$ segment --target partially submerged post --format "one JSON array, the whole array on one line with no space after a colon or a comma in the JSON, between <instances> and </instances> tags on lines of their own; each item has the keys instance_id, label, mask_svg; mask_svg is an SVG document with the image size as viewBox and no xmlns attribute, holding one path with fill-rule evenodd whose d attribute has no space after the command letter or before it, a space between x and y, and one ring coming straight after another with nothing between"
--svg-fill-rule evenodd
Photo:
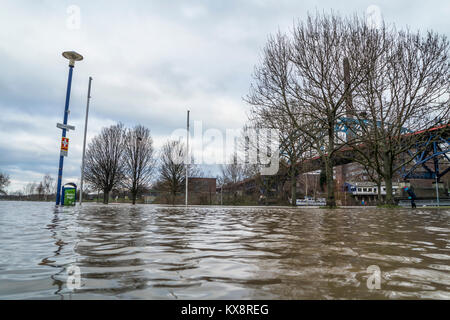
<instances>
[{"instance_id":1,"label":"partially submerged post","mask_svg":"<svg viewBox=\"0 0 450 320\"><path fill-rule=\"evenodd\" d=\"M64 52L63 56L70 61L69 64L69 72L67 88L65 106L64 116L64 120L63 124L57 124L58 128L62 129L62 133L61 148L59 165L57 186L56 205L62 204L61 193L61 188L63 169L63 165L64 159L68 154L68 141L69 141L66 137L66 133L68 129L74 130L75 128L67 125L68 118L69 112L69 107L71 88L72 81L73 69L75 65L75 61L79 61L83 60L83 56L73 51L68 52Z\"/></svg>"}]
</instances>

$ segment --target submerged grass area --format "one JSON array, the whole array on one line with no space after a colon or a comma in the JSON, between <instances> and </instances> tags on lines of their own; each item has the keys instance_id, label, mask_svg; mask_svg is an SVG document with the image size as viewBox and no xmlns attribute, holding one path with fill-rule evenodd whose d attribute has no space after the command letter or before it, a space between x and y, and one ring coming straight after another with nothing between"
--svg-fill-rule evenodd
<instances>
[{"instance_id":1,"label":"submerged grass area","mask_svg":"<svg viewBox=\"0 0 450 320\"><path fill-rule=\"evenodd\" d=\"M419 206L416 208L427 209L450 209L450 206L438 206L440 207L436 206Z\"/></svg>"},{"instance_id":2,"label":"submerged grass area","mask_svg":"<svg viewBox=\"0 0 450 320\"><path fill-rule=\"evenodd\" d=\"M377 205L377 208L388 209L392 209L403 208L403 207L398 205L392 204L380 204L382 205Z\"/></svg>"}]
</instances>

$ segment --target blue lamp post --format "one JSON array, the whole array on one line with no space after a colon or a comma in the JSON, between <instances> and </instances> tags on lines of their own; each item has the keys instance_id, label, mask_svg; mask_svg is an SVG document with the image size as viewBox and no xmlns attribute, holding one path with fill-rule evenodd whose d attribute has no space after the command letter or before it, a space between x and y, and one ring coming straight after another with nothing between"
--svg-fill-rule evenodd
<instances>
[{"instance_id":1,"label":"blue lamp post","mask_svg":"<svg viewBox=\"0 0 450 320\"><path fill-rule=\"evenodd\" d=\"M64 157L67 156L68 145L68 141L66 138L66 132L69 130L74 130L74 127L67 125L68 118L69 112L69 107L71 88L73 69L75 65L75 61L79 61L83 60L83 56L73 51L68 52L63 52L63 57L69 60L69 72L67 89L66 96L64 118L64 124L57 124L58 128L62 129L62 134L61 149L59 165L58 178L57 186L56 205L62 204L63 200L61 197L61 187L62 181L63 167Z\"/></svg>"}]
</instances>

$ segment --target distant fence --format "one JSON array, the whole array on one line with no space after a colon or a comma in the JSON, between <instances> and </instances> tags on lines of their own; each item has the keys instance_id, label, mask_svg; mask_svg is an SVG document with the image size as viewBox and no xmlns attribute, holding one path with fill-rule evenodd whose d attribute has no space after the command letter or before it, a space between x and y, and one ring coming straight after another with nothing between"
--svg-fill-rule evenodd
<instances>
[{"instance_id":1,"label":"distant fence","mask_svg":"<svg viewBox=\"0 0 450 320\"><path fill-rule=\"evenodd\" d=\"M437 199L427 199L423 200L415 200L416 206L419 207L437 207ZM411 207L411 201L409 200L400 200L398 204L399 206L406 207ZM439 204L439 206L450 206L450 199L440 199Z\"/></svg>"},{"instance_id":2,"label":"distant fence","mask_svg":"<svg viewBox=\"0 0 450 320\"><path fill-rule=\"evenodd\" d=\"M188 199L189 204L194 205L212 205L219 204L220 200L215 192L189 192ZM171 204L173 200L172 195L168 192L154 192L150 195L145 195L142 197L145 204ZM177 193L174 200L174 204L185 204L185 193Z\"/></svg>"}]
</instances>

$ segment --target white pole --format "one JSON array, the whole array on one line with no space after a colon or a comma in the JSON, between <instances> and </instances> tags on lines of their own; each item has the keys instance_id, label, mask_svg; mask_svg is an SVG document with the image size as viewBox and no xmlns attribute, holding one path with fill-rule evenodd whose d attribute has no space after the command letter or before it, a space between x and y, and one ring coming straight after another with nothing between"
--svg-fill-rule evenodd
<instances>
[{"instance_id":1,"label":"white pole","mask_svg":"<svg viewBox=\"0 0 450 320\"><path fill-rule=\"evenodd\" d=\"M189 155L189 145L190 127L189 119L190 117L190 112L188 109L187 114L187 145L186 158L187 156L186 163L186 182L185 201L185 205L188 206L188 173L190 160Z\"/></svg>"},{"instance_id":2,"label":"white pole","mask_svg":"<svg viewBox=\"0 0 450 320\"><path fill-rule=\"evenodd\" d=\"M90 94L91 92L92 77L89 77L89 81L88 92L87 100L86 115L85 119L84 138L83 146L82 163L81 173L80 194L80 205L82 205L83 191L84 170L85 164L85 157L86 141L87 131L88 121L89 107L91 96Z\"/></svg>"},{"instance_id":3,"label":"white pole","mask_svg":"<svg viewBox=\"0 0 450 320\"><path fill-rule=\"evenodd\" d=\"M436 192L437 206L440 207L439 191L438 185L438 181L437 172L436 173L435 181L436 187Z\"/></svg>"},{"instance_id":4,"label":"white pole","mask_svg":"<svg viewBox=\"0 0 450 320\"><path fill-rule=\"evenodd\" d=\"M306 186L306 200L308 197L308 175L309 174L305 173L305 178L306 184L305 182Z\"/></svg>"}]
</instances>

